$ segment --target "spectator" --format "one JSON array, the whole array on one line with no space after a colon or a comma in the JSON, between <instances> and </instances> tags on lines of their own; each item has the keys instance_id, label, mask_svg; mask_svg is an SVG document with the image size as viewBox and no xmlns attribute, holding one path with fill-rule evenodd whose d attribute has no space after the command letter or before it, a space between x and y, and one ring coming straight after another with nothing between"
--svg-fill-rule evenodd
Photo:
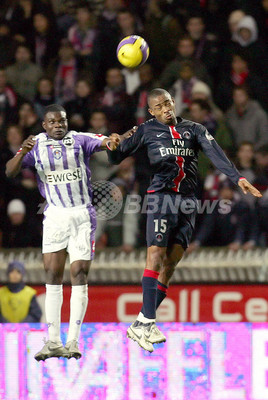
<instances>
[{"instance_id":1,"label":"spectator","mask_svg":"<svg viewBox=\"0 0 268 400\"><path fill-rule=\"evenodd\" d=\"M219 60L219 44L215 35L206 32L206 26L203 17L200 15L194 15L189 17L186 27L188 33L193 40L195 45L195 59L200 60L206 66L207 70L211 77L215 76L218 72Z\"/></svg>"},{"instance_id":2,"label":"spectator","mask_svg":"<svg viewBox=\"0 0 268 400\"><path fill-rule=\"evenodd\" d=\"M2 234L2 248L14 248L37 247L41 247L41 236L36 221L31 221L27 219L26 214L26 209L25 205L20 199L14 199L8 203L7 212L7 218L1 225L0 230Z\"/></svg>"},{"instance_id":3,"label":"spectator","mask_svg":"<svg viewBox=\"0 0 268 400\"><path fill-rule=\"evenodd\" d=\"M223 119L223 113L216 105L213 100L211 90L209 86L203 82L199 81L194 84L192 88L191 96L191 100L197 100L201 99L202 100L206 100L209 104L211 109L211 113L212 113L214 118L219 122Z\"/></svg>"},{"instance_id":4,"label":"spectator","mask_svg":"<svg viewBox=\"0 0 268 400\"><path fill-rule=\"evenodd\" d=\"M237 159L235 164L242 176L246 178L249 182L253 184L255 180L256 176L256 169L254 157L254 147L253 143L249 142L242 142L238 148L236 159ZM242 200L244 201L253 209L255 205L255 199L250 196L246 196L242 191L240 194Z\"/></svg>"},{"instance_id":5,"label":"spectator","mask_svg":"<svg viewBox=\"0 0 268 400\"><path fill-rule=\"evenodd\" d=\"M65 103L75 98L75 86L77 79L79 67L77 59L75 55L75 51L70 43L63 40L59 50L58 56L56 58L50 65L48 69L48 72L51 78L54 82L54 85L56 100L61 104Z\"/></svg>"},{"instance_id":6,"label":"spectator","mask_svg":"<svg viewBox=\"0 0 268 400\"><path fill-rule=\"evenodd\" d=\"M59 45L59 40L57 31L55 25L53 25L53 21L46 14L42 13L36 13L33 17L33 23L34 31L29 41L31 43L36 64L45 70L46 68L57 53Z\"/></svg>"},{"instance_id":7,"label":"spectator","mask_svg":"<svg viewBox=\"0 0 268 400\"><path fill-rule=\"evenodd\" d=\"M260 102L262 106L268 109L267 94L267 82L256 75L249 70L248 64L247 60L245 56L241 54L233 54L232 59L231 69L229 72L225 70L224 75L218 86L217 93L217 102L221 108L225 111L231 106L232 102L232 91L234 87L244 85L248 87L253 98Z\"/></svg>"},{"instance_id":8,"label":"spectator","mask_svg":"<svg viewBox=\"0 0 268 400\"><path fill-rule=\"evenodd\" d=\"M113 173L115 173L118 167L110 164L108 160L107 153L103 151L101 152L96 152L91 156L90 160L91 178L93 182L98 181L103 181L108 180ZM99 110L92 111L92 113L89 120L90 126L88 129L89 132L100 134L107 136L109 136L108 124L107 119L105 113Z\"/></svg>"},{"instance_id":9,"label":"spectator","mask_svg":"<svg viewBox=\"0 0 268 400\"><path fill-rule=\"evenodd\" d=\"M266 48L264 44L258 38L258 31L256 23L253 17L247 15L242 19L240 21L237 26L237 29L233 35L231 43L226 47L225 52L225 62L223 63L223 67L230 67L231 62L231 58L233 54L238 54L244 52L248 60L249 69L256 74L262 77L267 80L268 74L268 60Z\"/></svg>"},{"instance_id":10,"label":"spectator","mask_svg":"<svg viewBox=\"0 0 268 400\"><path fill-rule=\"evenodd\" d=\"M19 95L25 99L32 101L35 96L37 83L43 73L40 67L31 62L31 53L29 47L24 44L20 44L17 48L15 55L15 63L6 68L6 74L8 83L12 85L15 90Z\"/></svg>"},{"instance_id":11,"label":"spectator","mask_svg":"<svg viewBox=\"0 0 268 400\"><path fill-rule=\"evenodd\" d=\"M219 201L211 213L205 215L197 233L194 242L191 243L188 250L190 252L196 249L200 246L227 246L232 250L237 251L245 243L247 248L251 247L248 242L250 242L252 247L255 245L257 238L256 224L252 218L250 218L250 210L246 203L242 202L238 193L237 194L227 180L221 184L219 195Z\"/></svg>"},{"instance_id":12,"label":"spectator","mask_svg":"<svg viewBox=\"0 0 268 400\"><path fill-rule=\"evenodd\" d=\"M53 83L51 79L46 77L42 77L39 81L37 85L37 92L34 101L34 107L37 114L40 119L43 120L45 107L56 102L55 98L54 91Z\"/></svg>"},{"instance_id":13,"label":"spectator","mask_svg":"<svg viewBox=\"0 0 268 400\"><path fill-rule=\"evenodd\" d=\"M17 111L16 106L17 108L17 98L16 94L12 88L8 85L7 84L6 78L6 74L4 69L0 68L0 131L3 131L5 127L8 123L14 122L16 118ZM0 145L2 144L3 140L2 141L0 137Z\"/></svg>"},{"instance_id":14,"label":"spectator","mask_svg":"<svg viewBox=\"0 0 268 400\"><path fill-rule=\"evenodd\" d=\"M25 275L25 268L22 262L14 261L8 264L7 272L8 284L0 289L0 323L25 323L40 322L42 312L36 298L36 291L30 287L25 285L23 280Z\"/></svg>"},{"instance_id":15,"label":"spectator","mask_svg":"<svg viewBox=\"0 0 268 400\"><path fill-rule=\"evenodd\" d=\"M132 97L133 107L133 111L136 120L136 124L139 125L147 120L151 118L151 116L148 111L147 98L149 92L155 87L155 83L154 78L152 67L150 64L146 63L138 69L140 84L134 93Z\"/></svg>"},{"instance_id":16,"label":"spectator","mask_svg":"<svg viewBox=\"0 0 268 400\"><path fill-rule=\"evenodd\" d=\"M167 64L165 68L160 77L160 84L165 88L170 88L179 77L179 72L183 61L192 61L194 70L194 75L200 80L210 84L211 80L205 67L200 60L196 60L194 55L195 51L194 41L191 37L187 36L183 36L179 40L177 48L177 55L175 59Z\"/></svg>"},{"instance_id":17,"label":"spectator","mask_svg":"<svg viewBox=\"0 0 268 400\"><path fill-rule=\"evenodd\" d=\"M9 25L7 21L0 21L0 66L1 68L5 68L10 64L13 62L16 46L17 44L15 40L13 39L11 30ZM8 47L7 45L8 42Z\"/></svg>"},{"instance_id":18,"label":"spectator","mask_svg":"<svg viewBox=\"0 0 268 400\"><path fill-rule=\"evenodd\" d=\"M97 34L97 23L96 18L94 14L89 6L89 3L85 2L78 5L76 9L76 23L69 29L68 34L68 40L72 45L77 55L82 61L84 66L90 66L94 60L93 56L94 52L94 47Z\"/></svg>"},{"instance_id":19,"label":"spectator","mask_svg":"<svg viewBox=\"0 0 268 400\"><path fill-rule=\"evenodd\" d=\"M69 125L70 129L73 129L78 131L82 131L86 129L88 123L89 117L95 105L95 96L93 92L93 87L91 83L86 79L82 78L77 80L75 87L75 98L64 104L64 108L66 109L67 114L69 117Z\"/></svg>"},{"instance_id":20,"label":"spectator","mask_svg":"<svg viewBox=\"0 0 268 400\"><path fill-rule=\"evenodd\" d=\"M238 25L242 19L246 16L245 12L242 10L238 9L231 12L228 18L228 23L229 31L232 38L234 36L237 31Z\"/></svg>"},{"instance_id":21,"label":"spectator","mask_svg":"<svg viewBox=\"0 0 268 400\"><path fill-rule=\"evenodd\" d=\"M125 87L124 78L120 69L118 68L112 68L107 71L106 76L106 85L103 91L99 95L97 101L97 107L104 111L107 117L109 130L112 132L117 132L120 134L127 130L130 124L130 117L129 112L131 111L129 105L130 100L126 92Z\"/></svg>"},{"instance_id":22,"label":"spectator","mask_svg":"<svg viewBox=\"0 0 268 400\"><path fill-rule=\"evenodd\" d=\"M176 105L176 115L180 115L190 105L191 99L192 89L195 83L201 82L197 78L194 74L194 68L193 64L189 61L185 61L181 63L179 73L179 79L175 81L172 87L169 89L172 96L174 97Z\"/></svg>"},{"instance_id":23,"label":"spectator","mask_svg":"<svg viewBox=\"0 0 268 400\"><path fill-rule=\"evenodd\" d=\"M43 131L42 123L37 114L32 103L30 102L24 102L20 105L18 113L18 124L23 130L24 138L28 137L30 135L35 135Z\"/></svg>"},{"instance_id":24,"label":"spectator","mask_svg":"<svg viewBox=\"0 0 268 400\"><path fill-rule=\"evenodd\" d=\"M250 99L247 89L244 87L235 87L233 91L233 104L226 114L227 124L232 133L234 145L238 147L242 142L247 141L254 143L256 149L257 148L268 142L267 130L268 126L268 119L266 113L256 101Z\"/></svg>"},{"instance_id":25,"label":"spectator","mask_svg":"<svg viewBox=\"0 0 268 400\"><path fill-rule=\"evenodd\" d=\"M121 162L115 175L110 181L115 184L120 191L123 199L123 203L118 213L114 218L105 220L99 221L97 226L96 237L97 248L101 248L105 246L114 247L118 247L120 251L123 251L127 253L131 252L135 248L137 237L137 222L138 224L137 214L124 212L125 204L127 199L127 195L133 191L134 177L134 159L130 157Z\"/></svg>"},{"instance_id":26,"label":"spectator","mask_svg":"<svg viewBox=\"0 0 268 400\"><path fill-rule=\"evenodd\" d=\"M198 100L193 100L190 106L190 119L195 122L199 123L205 126L209 132L213 137L216 135L217 123L216 119L213 117L209 103L205 100L197 99Z\"/></svg>"},{"instance_id":27,"label":"spectator","mask_svg":"<svg viewBox=\"0 0 268 400\"><path fill-rule=\"evenodd\" d=\"M173 56L176 51L178 41L182 34L182 29L178 21L169 11L169 3L165 0L150 0L148 3L147 13L144 30L145 37L150 45L150 63L158 73L164 70L167 63L172 61L174 56Z\"/></svg>"}]
</instances>

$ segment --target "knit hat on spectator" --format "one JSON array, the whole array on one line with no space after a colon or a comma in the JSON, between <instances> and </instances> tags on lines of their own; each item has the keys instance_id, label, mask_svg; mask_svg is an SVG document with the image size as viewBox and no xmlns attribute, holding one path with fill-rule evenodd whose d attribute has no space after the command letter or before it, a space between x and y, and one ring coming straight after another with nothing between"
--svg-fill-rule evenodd
<instances>
[{"instance_id":1,"label":"knit hat on spectator","mask_svg":"<svg viewBox=\"0 0 268 400\"><path fill-rule=\"evenodd\" d=\"M195 83L194 84L192 88L191 94L200 93L205 94L209 99L211 96L211 91L209 87L206 83L200 81Z\"/></svg>"},{"instance_id":2,"label":"knit hat on spectator","mask_svg":"<svg viewBox=\"0 0 268 400\"><path fill-rule=\"evenodd\" d=\"M7 269L7 275L11 272L16 269L18 271L22 274L23 277L25 274L25 269L24 264L20 262L15 260L15 261L9 263Z\"/></svg>"},{"instance_id":3,"label":"knit hat on spectator","mask_svg":"<svg viewBox=\"0 0 268 400\"><path fill-rule=\"evenodd\" d=\"M9 215L17 213L20 213L25 214L26 212L26 208L24 203L19 199L14 199L10 201L7 207L7 214Z\"/></svg>"}]
</instances>

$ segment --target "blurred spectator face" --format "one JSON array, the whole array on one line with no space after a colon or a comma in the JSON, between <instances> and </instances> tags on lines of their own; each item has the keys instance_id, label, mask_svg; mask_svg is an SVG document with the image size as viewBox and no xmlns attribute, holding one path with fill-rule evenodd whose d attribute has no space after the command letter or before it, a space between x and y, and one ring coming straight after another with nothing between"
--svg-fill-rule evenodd
<instances>
[{"instance_id":1,"label":"blurred spectator face","mask_svg":"<svg viewBox=\"0 0 268 400\"><path fill-rule=\"evenodd\" d=\"M25 214L23 213L15 212L17 213L13 213L9 215L9 218L12 225L18 226L22 224L24 222Z\"/></svg>"},{"instance_id":2,"label":"blurred spectator face","mask_svg":"<svg viewBox=\"0 0 268 400\"><path fill-rule=\"evenodd\" d=\"M88 96L91 92L91 88L88 82L84 80L79 80L76 85L76 95L79 97L84 98Z\"/></svg>"},{"instance_id":3,"label":"blurred spectator face","mask_svg":"<svg viewBox=\"0 0 268 400\"><path fill-rule=\"evenodd\" d=\"M265 11L268 12L268 0L263 0L262 3L262 5Z\"/></svg>"},{"instance_id":4,"label":"blurred spectator face","mask_svg":"<svg viewBox=\"0 0 268 400\"><path fill-rule=\"evenodd\" d=\"M9 145L14 146L20 146L23 140L23 137L21 129L17 126L13 125L7 129L7 141Z\"/></svg>"},{"instance_id":5,"label":"blurred spectator face","mask_svg":"<svg viewBox=\"0 0 268 400\"><path fill-rule=\"evenodd\" d=\"M6 75L5 70L0 69L0 88L4 88L6 85Z\"/></svg>"},{"instance_id":6,"label":"blurred spectator face","mask_svg":"<svg viewBox=\"0 0 268 400\"><path fill-rule=\"evenodd\" d=\"M141 84L146 84L152 81L153 77L152 69L150 65L149 64L145 64L139 68L139 76Z\"/></svg>"},{"instance_id":7,"label":"blurred spectator face","mask_svg":"<svg viewBox=\"0 0 268 400\"><path fill-rule=\"evenodd\" d=\"M246 91L242 89L235 89L233 93L233 99L235 106L239 108L240 107L244 107L247 105L249 98L249 97Z\"/></svg>"},{"instance_id":8,"label":"blurred spectator face","mask_svg":"<svg viewBox=\"0 0 268 400\"><path fill-rule=\"evenodd\" d=\"M200 100L198 99L208 101L209 99L207 95L203 92L196 92L192 94L191 99L194 100Z\"/></svg>"},{"instance_id":9,"label":"blurred spectator face","mask_svg":"<svg viewBox=\"0 0 268 400\"><path fill-rule=\"evenodd\" d=\"M125 12L120 12L117 17L117 21L119 26L123 31L129 29L134 29L135 24L135 20L133 16L130 12L124 11Z\"/></svg>"},{"instance_id":10,"label":"blurred spectator face","mask_svg":"<svg viewBox=\"0 0 268 400\"><path fill-rule=\"evenodd\" d=\"M38 33L43 34L47 32L49 28L49 22L46 16L43 14L42 14L39 13L34 15L33 22L34 27Z\"/></svg>"},{"instance_id":11,"label":"blurred spectator face","mask_svg":"<svg viewBox=\"0 0 268 400\"><path fill-rule=\"evenodd\" d=\"M21 282L23 277L21 273L21 272L16 269L13 269L8 275L8 279L10 283L17 283Z\"/></svg>"},{"instance_id":12,"label":"blurred spectator face","mask_svg":"<svg viewBox=\"0 0 268 400\"><path fill-rule=\"evenodd\" d=\"M245 15L244 11L240 10L234 10L230 15L228 19L229 31L230 29L231 34L233 34L236 32L238 24L240 21Z\"/></svg>"},{"instance_id":13,"label":"blurred spectator face","mask_svg":"<svg viewBox=\"0 0 268 400\"><path fill-rule=\"evenodd\" d=\"M117 176L127 181L131 179L133 177L134 169L134 160L132 157L128 157L120 163L119 168L117 172Z\"/></svg>"},{"instance_id":14,"label":"blurred spectator face","mask_svg":"<svg viewBox=\"0 0 268 400\"><path fill-rule=\"evenodd\" d=\"M101 129L107 126L107 120L105 114L102 112L93 112L90 118L90 126L96 131Z\"/></svg>"},{"instance_id":15,"label":"blurred spectator face","mask_svg":"<svg viewBox=\"0 0 268 400\"><path fill-rule=\"evenodd\" d=\"M197 17L193 17L189 19L189 20L186 27L190 35L193 39L199 39L203 34L205 27L202 18Z\"/></svg>"},{"instance_id":16,"label":"blurred spectator face","mask_svg":"<svg viewBox=\"0 0 268 400\"><path fill-rule=\"evenodd\" d=\"M238 55L235 55L233 58L232 63L232 67L233 71L239 74L240 73L247 71L248 67L247 62L242 58Z\"/></svg>"},{"instance_id":17,"label":"blurred spectator face","mask_svg":"<svg viewBox=\"0 0 268 400\"><path fill-rule=\"evenodd\" d=\"M19 109L19 118L22 119L26 119L31 116L36 115L34 110L31 104L29 103L23 103Z\"/></svg>"},{"instance_id":18,"label":"blurred spectator face","mask_svg":"<svg viewBox=\"0 0 268 400\"><path fill-rule=\"evenodd\" d=\"M19 46L16 51L15 56L16 62L22 63L26 63L30 62L31 58L31 54L30 50L26 47L22 46Z\"/></svg>"},{"instance_id":19,"label":"blurred spectator face","mask_svg":"<svg viewBox=\"0 0 268 400\"><path fill-rule=\"evenodd\" d=\"M107 84L110 88L114 88L122 85L124 80L124 78L122 74L120 69L116 68L112 68L107 71L106 80Z\"/></svg>"},{"instance_id":20,"label":"blurred spectator face","mask_svg":"<svg viewBox=\"0 0 268 400\"><path fill-rule=\"evenodd\" d=\"M184 81L188 81L194 76L194 72L192 68L190 67L192 66L184 65L186 66L182 66L179 73L180 78Z\"/></svg>"},{"instance_id":21,"label":"blurred spectator face","mask_svg":"<svg viewBox=\"0 0 268 400\"><path fill-rule=\"evenodd\" d=\"M256 165L262 169L267 167L268 165L268 153L266 152L259 152L257 151L255 155Z\"/></svg>"},{"instance_id":22,"label":"blurred spectator face","mask_svg":"<svg viewBox=\"0 0 268 400\"><path fill-rule=\"evenodd\" d=\"M116 12L117 11L124 6L123 1L124 0L105 0L105 7L107 10Z\"/></svg>"},{"instance_id":23,"label":"blurred spectator face","mask_svg":"<svg viewBox=\"0 0 268 400\"><path fill-rule=\"evenodd\" d=\"M59 52L59 56L62 61L65 62L72 60L74 57L75 52L73 48L70 44L64 44L60 47Z\"/></svg>"},{"instance_id":24,"label":"blurred spectator face","mask_svg":"<svg viewBox=\"0 0 268 400\"><path fill-rule=\"evenodd\" d=\"M252 33L249 29L245 28L241 28L239 31L239 34L244 41L247 42L251 39Z\"/></svg>"},{"instance_id":25,"label":"blurred spectator face","mask_svg":"<svg viewBox=\"0 0 268 400\"><path fill-rule=\"evenodd\" d=\"M180 39L178 46L178 50L179 54L183 57L189 57L193 56L195 48L194 45L193 41L189 39L182 39L181 41Z\"/></svg>"},{"instance_id":26,"label":"blurred spectator face","mask_svg":"<svg viewBox=\"0 0 268 400\"><path fill-rule=\"evenodd\" d=\"M0 25L0 38L4 37L9 36L10 32L10 29L7 24L3 23L1 24Z\"/></svg>"},{"instance_id":27,"label":"blurred spectator face","mask_svg":"<svg viewBox=\"0 0 268 400\"><path fill-rule=\"evenodd\" d=\"M219 194L220 199L232 200L234 195L234 191L229 187L222 187L224 188L220 189Z\"/></svg>"},{"instance_id":28,"label":"blurred spectator face","mask_svg":"<svg viewBox=\"0 0 268 400\"><path fill-rule=\"evenodd\" d=\"M239 161L243 163L243 162L247 163L253 160L254 154L254 152L253 145L249 144L243 144L239 147L237 155L239 160Z\"/></svg>"},{"instance_id":29,"label":"blurred spectator face","mask_svg":"<svg viewBox=\"0 0 268 400\"><path fill-rule=\"evenodd\" d=\"M91 19L91 12L85 7L80 7L82 8L78 8L76 14L76 18L78 22L79 25L83 26L88 25Z\"/></svg>"},{"instance_id":30,"label":"blurred spectator face","mask_svg":"<svg viewBox=\"0 0 268 400\"><path fill-rule=\"evenodd\" d=\"M204 121L208 114L208 111L201 108L199 104L197 104L193 103L190 107L190 112L191 118L194 122L201 123Z\"/></svg>"},{"instance_id":31,"label":"blurred spectator face","mask_svg":"<svg viewBox=\"0 0 268 400\"><path fill-rule=\"evenodd\" d=\"M38 92L42 95L44 96L51 95L53 90L53 85L51 81L48 79L44 78L40 80L38 84Z\"/></svg>"}]
</instances>

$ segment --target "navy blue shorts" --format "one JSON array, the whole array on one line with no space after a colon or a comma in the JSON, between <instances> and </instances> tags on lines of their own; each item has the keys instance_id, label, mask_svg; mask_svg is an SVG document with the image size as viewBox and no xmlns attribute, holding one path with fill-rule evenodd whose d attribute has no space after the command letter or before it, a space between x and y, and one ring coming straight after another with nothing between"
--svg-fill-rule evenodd
<instances>
[{"instance_id":1,"label":"navy blue shorts","mask_svg":"<svg viewBox=\"0 0 268 400\"><path fill-rule=\"evenodd\" d=\"M147 231L146 233L147 247L154 245L160 247L167 247L173 244L180 244L185 250L188 246L194 229L197 210L197 199L194 197L184 197L174 192L156 192L147 196Z\"/></svg>"}]
</instances>

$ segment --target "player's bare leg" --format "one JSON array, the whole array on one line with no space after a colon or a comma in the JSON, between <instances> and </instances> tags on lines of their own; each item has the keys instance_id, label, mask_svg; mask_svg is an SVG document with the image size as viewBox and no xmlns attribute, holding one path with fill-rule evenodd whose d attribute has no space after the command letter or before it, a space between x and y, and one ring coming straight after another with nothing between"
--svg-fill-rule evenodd
<instances>
[{"instance_id":1,"label":"player's bare leg","mask_svg":"<svg viewBox=\"0 0 268 400\"><path fill-rule=\"evenodd\" d=\"M147 250L147 255L146 266L142 280L143 294L143 305L142 310L139 314L136 321L127 329L127 336L138 342L141 347L150 352L153 351L152 343L160 343L166 340L165 336L158 329L155 324L156 314L156 305L157 291L159 271L163 265L164 260L166 256L166 247L150 246Z\"/></svg>"},{"instance_id":2,"label":"player's bare leg","mask_svg":"<svg viewBox=\"0 0 268 400\"><path fill-rule=\"evenodd\" d=\"M45 270L47 274L46 295L45 305L46 317L48 325L48 331L49 339L40 351L35 355L35 359L38 361L53 357L67 357L67 352L63 346L60 335L61 309L63 300L62 283L64 270L67 254L65 249L51 253L46 253L43 257Z\"/></svg>"},{"instance_id":3,"label":"player's bare leg","mask_svg":"<svg viewBox=\"0 0 268 400\"><path fill-rule=\"evenodd\" d=\"M82 355L78 347L78 343L81 327L86 311L88 303L88 290L87 279L91 261L83 260L79 260L73 262L70 269L72 289L70 304L70 314L69 329L67 341L65 348L68 352L68 358L73 357L77 359L81 358Z\"/></svg>"},{"instance_id":4,"label":"player's bare leg","mask_svg":"<svg viewBox=\"0 0 268 400\"><path fill-rule=\"evenodd\" d=\"M175 244L170 247L167 247L166 255L162 266L160 270L160 273L158 279L159 282L167 287L168 287L171 278L177 265L182 258L184 253L184 250L182 246L178 244ZM161 301L158 305L157 303L157 309L161 303Z\"/></svg>"}]
</instances>

